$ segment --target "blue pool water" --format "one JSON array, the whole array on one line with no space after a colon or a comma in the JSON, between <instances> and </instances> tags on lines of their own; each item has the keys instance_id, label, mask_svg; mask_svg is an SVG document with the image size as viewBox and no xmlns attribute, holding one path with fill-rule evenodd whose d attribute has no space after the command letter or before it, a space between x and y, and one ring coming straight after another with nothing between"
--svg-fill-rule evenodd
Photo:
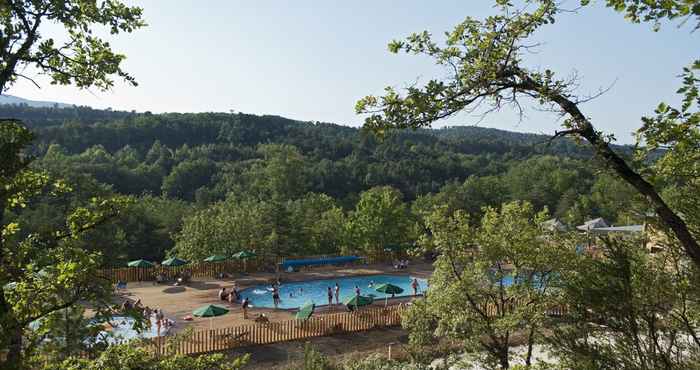
<instances>
[{"instance_id":1,"label":"blue pool water","mask_svg":"<svg viewBox=\"0 0 700 370\"><path fill-rule=\"evenodd\" d=\"M280 295L281 303L279 308L287 309L298 308L307 303L314 303L318 305L328 305L327 292L328 287L334 288L336 282L340 287L340 301L353 296L355 287L359 287L363 296L375 295L375 299L385 299L386 295L370 288L369 284L373 281L375 287L380 284L389 283L401 287L404 291L395 297L408 296L414 294L411 285L413 278L407 275L372 275L368 276L346 277L331 279L317 280L283 283L280 288ZM272 297L271 287L260 285L241 290L241 296L249 299L253 307L274 307ZM419 278L419 294L425 291L427 287L427 280Z\"/></svg>"},{"instance_id":2,"label":"blue pool water","mask_svg":"<svg viewBox=\"0 0 700 370\"><path fill-rule=\"evenodd\" d=\"M109 330L106 330L99 333L97 339L98 342L114 343L137 338L151 338L159 336L157 326L155 322L155 317L150 317L151 325L145 329L140 333L133 329L134 320L131 317L115 316L110 319L110 323L114 326L109 326ZM161 327L160 332L160 336L166 335L169 328Z\"/></svg>"}]
</instances>

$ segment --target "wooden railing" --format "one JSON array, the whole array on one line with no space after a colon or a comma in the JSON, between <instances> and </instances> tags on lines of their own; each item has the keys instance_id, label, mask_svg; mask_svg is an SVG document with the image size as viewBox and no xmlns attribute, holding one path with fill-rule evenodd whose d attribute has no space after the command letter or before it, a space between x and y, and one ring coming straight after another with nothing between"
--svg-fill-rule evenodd
<instances>
[{"instance_id":1,"label":"wooden railing","mask_svg":"<svg viewBox=\"0 0 700 370\"><path fill-rule=\"evenodd\" d=\"M491 303L480 305L480 308L486 315L491 317L500 316L504 313L509 313L515 310L521 304L527 304L522 302L518 303L517 301L511 301L501 306ZM568 313L568 307L561 305L550 304L544 311L545 315L552 317L562 317Z\"/></svg>"},{"instance_id":2,"label":"wooden railing","mask_svg":"<svg viewBox=\"0 0 700 370\"><path fill-rule=\"evenodd\" d=\"M149 348L160 354L173 353L188 355L227 350L250 345L261 345L350 332L358 332L381 328L397 326L401 324L400 314L404 306L391 306L380 308L370 307L353 312L335 313L310 318L306 320L293 320L263 324L254 324L193 332L189 337L158 337L146 341Z\"/></svg>"},{"instance_id":3,"label":"wooden railing","mask_svg":"<svg viewBox=\"0 0 700 370\"><path fill-rule=\"evenodd\" d=\"M211 278L216 277L222 273L227 274L246 272L274 271L275 262L256 258L245 261L237 260L232 260L217 262L205 262L191 263L186 265L173 267L158 265L158 266L138 268L136 267L110 267L101 269L101 276L114 282L121 281L125 282L152 281L156 280L157 276L161 275L168 280L172 280L176 277L186 273L191 277L204 277Z\"/></svg>"},{"instance_id":4,"label":"wooden railing","mask_svg":"<svg viewBox=\"0 0 700 370\"><path fill-rule=\"evenodd\" d=\"M230 274L244 272L275 272L277 264L283 262L285 258L271 256L268 258L252 258L246 261L236 260L230 260L218 262L204 262L192 263L178 267L159 266L139 268L133 267L110 267L101 269L101 276L105 277L113 282L121 281L126 282L155 281L157 276L161 275L168 280L172 280L183 273L187 273L191 277L198 278L202 277L211 278L218 277L221 273ZM317 255L315 256L301 256L289 257L285 260L321 258L333 257L330 255Z\"/></svg>"}]
</instances>

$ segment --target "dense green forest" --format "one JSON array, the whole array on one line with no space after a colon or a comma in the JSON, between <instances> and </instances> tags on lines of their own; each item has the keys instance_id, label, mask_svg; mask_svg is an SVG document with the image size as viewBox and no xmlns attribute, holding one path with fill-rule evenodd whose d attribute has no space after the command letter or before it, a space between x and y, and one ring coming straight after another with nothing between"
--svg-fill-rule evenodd
<instances>
[{"instance_id":1,"label":"dense green forest","mask_svg":"<svg viewBox=\"0 0 700 370\"><path fill-rule=\"evenodd\" d=\"M547 207L552 214L575 225L586 218L602 216L614 222L629 222L636 216L618 212L634 201L633 192L624 184L604 172L587 149L566 138L550 142L548 136L516 133L479 127L459 127L394 132L381 140L361 130L329 123L297 121L276 116L261 116L239 113L158 114L97 110L86 107L60 108L34 108L24 105L0 105L0 116L20 119L38 135L31 152L36 158L34 166L66 181L74 191L63 197L36 201L14 216L26 225L19 237L54 230L68 209L97 196L125 195L132 198L128 212L123 212L115 222L91 231L81 241L86 248L101 250L112 265L136 258L159 260L169 253L196 258L216 252L227 253L246 248L293 255L376 251L389 244L412 244L421 232L423 217L438 205L478 214L483 206L496 206L510 200L529 200L539 209Z\"/></svg>"}]
</instances>

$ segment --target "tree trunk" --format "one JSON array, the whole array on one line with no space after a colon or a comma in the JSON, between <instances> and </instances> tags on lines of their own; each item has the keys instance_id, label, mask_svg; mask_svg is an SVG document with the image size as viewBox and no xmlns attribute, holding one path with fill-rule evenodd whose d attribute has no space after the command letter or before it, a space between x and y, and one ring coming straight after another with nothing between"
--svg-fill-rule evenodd
<instances>
[{"instance_id":1,"label":"tree trunk","mask_svg":"<svg viewBox=\"0 0 700 370\"><path fill-rule=\"evenodd\" d=\"M509 359L508 348L508 344L506 343L504 347L500 349L499 358L499 363L501 367L501 369L509 369Z\"/></svg>"},{"instance_id":2,"label":"tree trunk","mask_svg":"<svg viewBox=\"0 0 700 370\"><path fill-rule=\"evenodd\" d=\"M689 230L686 224L665 202L653 186L627 164L624 159L614 152L608 143L602 138L576 104L565 96L560 94L553 94L542 97L550 100L573 118L574 128L560 132L556 136L574 134L584 138L592 145L594 152L602 158L619 176L633 187L651 203L662 222L670 229L680 242L689 258L694 262L696 266L700 267L700 246ZM515 87L542 95L541 91L547 91L546 87L534 80L521 71L517 74L523 81Z\"/></svg>"},{"instance_id":3,"label":"tree trunk","mask_svg":"<svg viewBox=\"0 0 700 370\"><path fill-rule=\"evenodd\" d=\"M9 336L8 340L9 344L7 349L9 350L5 363L0 363L0 368L10 370L17 370L22 369L22 341L23 335L22 329L19 324L15 321L11 323L8 323L10 317L5 317L5 321L2 325L6 325L7 329L5 335Z\"/></svg>"},{"instance_id":4,"label":"tree trunk","mask_svg":"<svg viewBox=\"0 0 700 370\"><path fill-rule=\"evenodd\" d=\"M534 326L530 328L530 329L528 337L528 347L525 362L526 367L529 368L531 367L531 362L534 343L534 338L535 330Z\"/></svg>"}]
</instances>

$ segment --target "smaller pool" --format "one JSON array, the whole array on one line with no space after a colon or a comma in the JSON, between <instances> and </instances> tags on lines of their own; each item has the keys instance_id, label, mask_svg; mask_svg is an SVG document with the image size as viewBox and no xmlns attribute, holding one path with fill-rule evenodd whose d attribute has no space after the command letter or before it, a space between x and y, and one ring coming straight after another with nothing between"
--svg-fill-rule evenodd
<instances>
[{"instance_id":1,"label":"smaller pool","mask_svg":"<svg viewBox=\"0 0 700 370\"><path fill-rule=\"evenodd\" d=\"M150 318L151 326L146 328L140 333L133 329L134 319L129 317L119 316L115 316L111 318L110 322L113 326L106 324L105 326L107 329L99 333L97 339L98 342L115 343L136 338L150 338L167 335L169 328L161 326L159 334L154 315Z\"/></svg>"},{"instance_id":2,"label":"smaller pool","mask_svg":"<svg viewBox=\"0 0 700 370\"><path fill-rule=\"evenodd\" d=\"M353 296L356 285L360 288L361 294L365 296L374 295L375 299L385 299L386 295L375 290L372 286L388 283L401 287L404 291L395 297L414 295L411 283L414 277L406 275L371 275L367 276L345 277L334 279L328 279L283 283L280 288L280 295L281 301L279 308L287 309L298 308L307 303L314 303L318 305L328 305L327 287L333 288L337 282L340 287L340 301ZM259 285L247 288L241 291L242 297L248 298L253 307L259 307L274 308L270 285ZM418 278L419 287L418 292L422 294L427 288L427 280Z\"/></svg>"}]
</instances>

